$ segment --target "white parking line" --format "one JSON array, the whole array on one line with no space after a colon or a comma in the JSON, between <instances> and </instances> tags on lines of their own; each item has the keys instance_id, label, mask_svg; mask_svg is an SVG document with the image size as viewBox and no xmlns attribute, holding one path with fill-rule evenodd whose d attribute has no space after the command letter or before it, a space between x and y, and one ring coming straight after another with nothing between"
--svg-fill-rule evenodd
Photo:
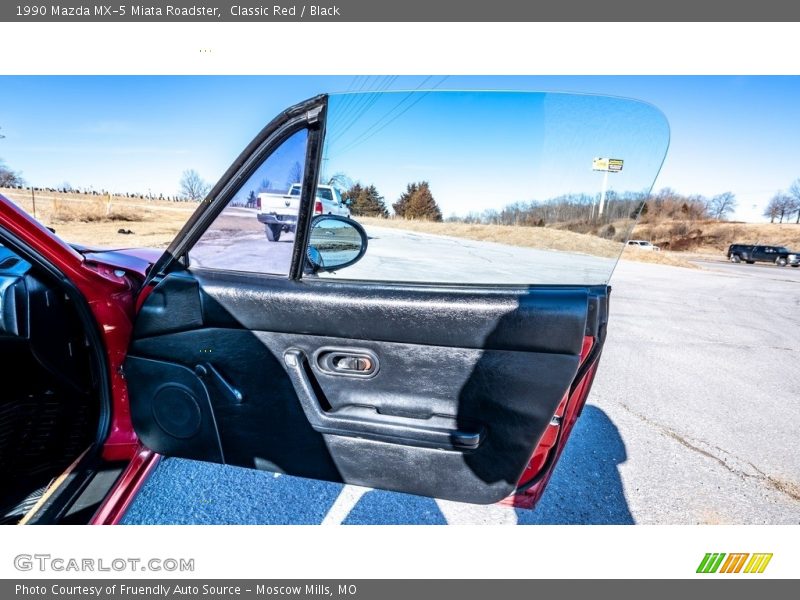
<instances>
[{"instance_id":1,"label":"white parking line","mask_svg":"<svg viewBox=\"0 0 800 600\"><path fill-rule=\"evenodd\" d=\"M320 525L339 525L344 521L364 494L371 490L364 487L345 485Z\"/></svg>"}]
</instances>

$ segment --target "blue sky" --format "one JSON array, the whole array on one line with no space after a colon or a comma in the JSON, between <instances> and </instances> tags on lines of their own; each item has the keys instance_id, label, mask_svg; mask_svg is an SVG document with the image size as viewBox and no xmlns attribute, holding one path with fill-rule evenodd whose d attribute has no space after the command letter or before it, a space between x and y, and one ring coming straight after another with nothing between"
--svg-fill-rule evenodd
<instances>
[{"instance_id":1,"label":"blue sky","mask_svg":"<svg viewBox=\"0 0 800 600\"><path fill-rule=\"evenodd\" d=\"M205 178L213 182L266 122L288 105L320 92L416 89L437 86L441 89L503 89L589 92L631 97L652 103L665 113L671 128L670 150L654 188L671 187L683 193L711 195L730 190L740 199L736 218L758 220L768 198L800 176L800 77L711 77L627 76L577 77L380 76L356 77L351 75L315 77L68 77L0 77L0 156L12 168L20 171L28 182L38 186L59 186L66 181L77 187L174 194L182 171L194 167Z\"/></svg>"},{"instance_id":2,"label":"blue sky","mask_svg":"<svg viewBox=\"0 0 800 600\"><path fill-rule=\"evenodd\" d=\"M368 184L373 183L388 199L398 198L409 182L426 180L444 215L478 213L488 209L500 210L513 202L553 198L569 194L599 195L604 179L601 173L591 171L593 157L608 156L626 160L623 171L608 178L607 190L647 192L660 168L668 144L669 129L663 114L649 104L609 97L533 92L463 92L435 90L431 92L342 95L331 96L324 159L328 175L341 171Z\"/></svg>"}]
</instances>

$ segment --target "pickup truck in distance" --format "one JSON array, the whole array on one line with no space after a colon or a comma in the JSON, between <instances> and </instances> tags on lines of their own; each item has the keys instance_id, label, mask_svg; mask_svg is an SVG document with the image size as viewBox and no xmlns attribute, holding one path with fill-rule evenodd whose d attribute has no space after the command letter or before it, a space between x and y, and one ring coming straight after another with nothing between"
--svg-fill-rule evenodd
<instances>
[{"instance_id":1,"label":"pickup truck in distance","mask_svg":"<svg viewBox=\"0 0 800 600\"><path fill-rule=\"evenodd\" d=\"M279 241L283 232L295 233L300 202L301 183L293 183L285 194L275 193L258 193L258 221L264 224L267 239L271 242ZM314 209L314 215L328 214L342 216L350 218L351 214L349 206L350 202L342 200L340 192L331 185L317 185Z\"/></svg>"},{"instance_id":2,"label":"pickup truck in distance","mask_svg":"<svg viewBox=\"0 0 800 600\"><path fill-rule=\"evenodd\" d=\"M655 251L660 251L660 247L654 245L650 242L645 240L628 240L626 245L640 250Z\"/></svg>"},{"instance_id":3,"label":"pickup truck in distance","mask_svg":"<svg viewBox=\"0 0 800 600\"><path fill-rule=\"evenodd\" d=\"M727 256L730 261L734 263L739 263L743 261L750 265L756 262L766 262L781 266L789 265L793 267L800 267L800 252L793 252L785 247L778 246L732 244L728 249Z\"/></svg>"}]
</instances>

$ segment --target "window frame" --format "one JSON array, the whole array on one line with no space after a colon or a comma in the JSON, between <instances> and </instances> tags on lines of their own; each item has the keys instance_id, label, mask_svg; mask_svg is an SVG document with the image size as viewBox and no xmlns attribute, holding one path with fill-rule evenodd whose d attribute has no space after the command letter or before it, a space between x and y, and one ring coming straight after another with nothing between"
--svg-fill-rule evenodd
<instances>
[{"instance_id":1,"label":"window frame","mask_svg":"<svg viewBox=\"0 0 800 600\"><path fill-rule=\"evenodd\" d=\"M290 137L303 129L307 130L306 154L297 229L288 275L288 279L300 279L303 274L305 251L310 230L316 184L321 164L327 99L327 95L320 95L298 104L284 111L263 128L237 158L211 190L148 273L144 286L158 283L165 275L175 270L190 269L189 252L237 193L241 185ZM285 279L285 275L273 275L265 273L252 273ZM224 269L206 269L223 273Z\"/></svg>"}]
</instances>

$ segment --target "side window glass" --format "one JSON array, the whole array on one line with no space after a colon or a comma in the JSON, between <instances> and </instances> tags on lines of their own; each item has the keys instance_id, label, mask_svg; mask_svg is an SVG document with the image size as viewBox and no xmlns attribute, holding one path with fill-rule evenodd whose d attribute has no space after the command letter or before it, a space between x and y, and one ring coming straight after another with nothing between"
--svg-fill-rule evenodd
<instances>
[{"instance_id":1,"label":"side window glass","mask_svg":"<svg viewBox=\"0 0 800 600\"><path fill-rule=\"evenodd\" d=\"M365 230L369 240L365 255L350 267L319 272L319 277L376 281L490 285L571 284L603 284L608 281L659 170L668 146L669 130L663 114L649 104L617 98L546 93L430 91L333 95L329 97L321 180L340 189L346 210ZM649 248L647 244L636 241L628 245Z\"/></svg>"},{"instance_id":2,"label":"side window glass","mask_svg":"<svg viewBox=\"0 0 800 600\"><path fill-rule=\"evenodd\" d=\"M191 267L285 275L289 274L301 197L300 192L303 178L307 141L307 130L302 130L292 135L276 150L265 159L238 189L227 205L188 254Z\"/></svg>"}]
</instances>

